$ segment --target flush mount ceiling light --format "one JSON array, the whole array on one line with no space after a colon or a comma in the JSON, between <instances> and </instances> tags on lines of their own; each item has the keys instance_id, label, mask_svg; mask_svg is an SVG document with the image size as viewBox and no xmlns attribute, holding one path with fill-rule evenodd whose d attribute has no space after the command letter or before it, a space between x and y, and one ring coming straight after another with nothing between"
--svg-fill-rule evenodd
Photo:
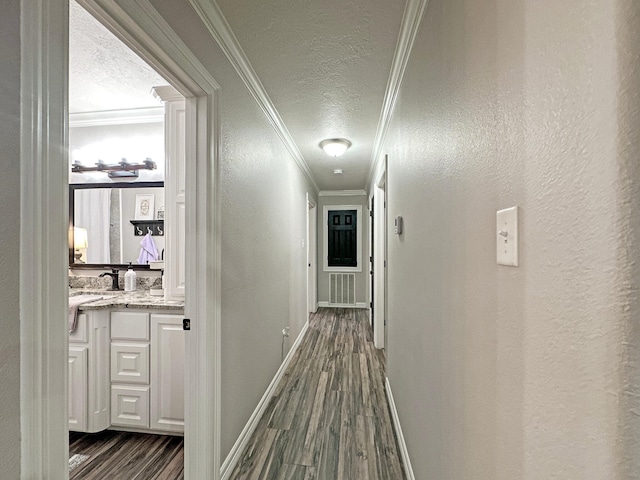
<instances>
[{"instance_id":1,"label":"flush mount ceiling light","mask_svg":"<svg viewBox=\"0 0 640 480\"><path fill-rule=\"evenodd\" d=\"M341 169L334 169L332 173L336 175L343 174L343 170Z\"/></svg>"},{"instance_id":2,"label":"flush mount ceiling light","mask_svg":"<svg viewBox=\"0 0 640 480\"><path fill-rule=\"evenodd\" d=\"M351 142L345 139L338 138L336 139L327 139L320 142L320 146L324 151L327 155L335 157L342 155L351 145Z\"/></svg>"}]
</instances>

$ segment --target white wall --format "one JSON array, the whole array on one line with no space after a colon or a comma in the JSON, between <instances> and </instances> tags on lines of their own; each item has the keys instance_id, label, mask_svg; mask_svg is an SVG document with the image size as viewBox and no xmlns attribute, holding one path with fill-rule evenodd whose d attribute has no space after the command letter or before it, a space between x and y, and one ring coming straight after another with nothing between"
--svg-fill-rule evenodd
<instances>
[{"instance_id":1,"label":"white wall","mask_svg":"<svg viewBox=\"0 0 640 480\"><path fill-rule=\"evenodd\" d=\"M295 339L306 321L306 248L301 245L306 236L306 192L310 190L303 176L267 119L219 48L212 40L191 8L181 3L168 0L154 0L153 4L220 84L220 179L222 212L222 352L221 459L225 458L255 408L280 365L281 357L282 328L288 324L291 328L291 340Z\"/></svg>"},{"instance_id":2,"label":"white wall","mask_svg":"<svg viewBox=\"0 0 640 480\"><path fill-rule=\"evenodd\" d=\"M638 290L640 283L640 265L638 261L640 246L640 165L638 160L640 149L640 62L637 48L640 43L640 3L634 0L619 0L616 7L617 41L617 62L619 71L618 106L617 163L619 167L620 194L617 202L620 234L628 246L619 249L617 269L621 278L620 294L624 300L620 315L624 330L622 342L621 369L620 373L622 389L617 394L620 400L620 430L618 439L619 455L618 471L621 478L636 478L640 471L640 442L638 433L640 429L640 418L637 414L640 409L640 325L638 321L640 308L640 296Z\"/></svg>"},{"instance_id":3,"label":"white wall","mask_svg":"<svg viewBox=\"0 0 640 480\"><path fill-rule=\"evenodd\" d=\"M0 163L3 169L0 181L0 270L4 273L0 278L0 328L2 333L0 337L0 453L3 478L18 479L20 474L20 330L19 303L20 239L20 43L20 1L9 0L3 3L0 18L0 62L2 69L0 84L0 143Z\"/></svg>"},{"instance_id":4,"label":"white wall","mask_svg":"<svg viewBox=\"0 0 640 480\"><path fill-rule=\"evenodd\" d=\"M362 205L362 227L360 232L362 244L362 253L361 257L358 261L362 268L360 272L355 272L356 292L356 303L364 303L368 302L368 297L370 277L369 272L369 245L370 241L369 232L369 211L367 194L362 195L344 196L319 196L317 220L318 243L317 250L318 254L317 273L318 282L317 289L319 302L328 302L330 293L330 272L324 271L323 266L325 264L324 257L324 248L327 226L324 219L323 210L323 206L340 205Z\"/></svg>"},{"instance_id":5,"label":"white wall","mask_svg":"<svg viewBox=\"0 0 640 480\"><path fill-rule=\"evenodd\" d=\"M638 474L638 418L638 323L639 143L638 56L639 6L637 0L540 2L535 0L431 0L408 66L386 144L389 155L388 216L404 215L404 235L389 235L388 375L417 479L537 479L636 478ZM495 211L515 205L520 205L520 268L497 266L495 259Z\"/></svg>"}]
</instances>

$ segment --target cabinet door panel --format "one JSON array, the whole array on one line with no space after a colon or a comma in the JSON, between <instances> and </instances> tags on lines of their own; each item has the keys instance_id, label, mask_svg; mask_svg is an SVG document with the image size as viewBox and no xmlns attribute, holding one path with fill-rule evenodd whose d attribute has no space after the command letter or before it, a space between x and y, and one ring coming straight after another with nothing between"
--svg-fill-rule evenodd
<instances>
[{"instance_id":1,"label":"cabinet door panel","mask_svg":"<svg viewBox=\"0 0 640 480\"><path fill-rule=\"evenodd\" d=\"M111 343L111 381L128 383L149 384L149 344L117 343Z\"/></svg>"},{"instance_id":2,"label":"cabinet door panel","mask_svg":"<svg viewBox=\"0 0 640 480\"><path fill-rule=\"evenodd\" d=\"M85 347L70 347L68 361L68 375L69 387L68 404L69 430L85 432L87 428L87 357L88 349Z\"/></svg>"},{"instance_id":3,"label":"cabinet door panel","mask_svg":"<svg viewBox=\"0 0 640 480\"><path fill-rule=\"evenodd\" d=\"M111 421L112 425L149 428L149 387L127 386L113 385L111 388Z\"/></svg>"},{"instance_id":4,"label":"cabinet door panel","mask_svg":"<svg viewBox=\"0 0 640 480\"><path fill-rule=\"evenodd\" d=\"M166 315L156 314L151 316L151 342L152 348L151 371L151 412L150 425L152 429L180 432L184 432L184 379L185 339L182 327L182 315Z\"/></svg>"}]
</instances>

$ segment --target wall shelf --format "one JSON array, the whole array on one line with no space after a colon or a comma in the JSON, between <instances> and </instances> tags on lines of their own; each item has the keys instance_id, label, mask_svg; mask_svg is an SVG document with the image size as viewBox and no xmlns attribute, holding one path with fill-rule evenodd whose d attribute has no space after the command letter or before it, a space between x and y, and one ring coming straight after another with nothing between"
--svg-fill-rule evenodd
<instances>
[{"instance_id":1,"label":"wall shelf","mask_svg":"<svg viewBox=\"0 0 640 480\"><path fill-rule=\"evenodd\" d=\"M130 224L134 225L134 236L145 236L147 233L151 233L152 236L164 236L164 219L156 219L154 220L130 220Z\"/></svg>"}]
</instances>

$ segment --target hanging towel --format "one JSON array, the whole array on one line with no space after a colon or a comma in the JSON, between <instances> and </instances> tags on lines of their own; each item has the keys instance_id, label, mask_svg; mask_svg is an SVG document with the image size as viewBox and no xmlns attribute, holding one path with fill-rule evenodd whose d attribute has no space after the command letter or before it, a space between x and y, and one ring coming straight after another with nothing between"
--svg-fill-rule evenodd
<instances>
[{"instance_id":1,"label":"hanging towel","mask_svg":"<svg viewBox=\"0 0 640 480\"><path fill-rule=\"evenodd\" d=\"M80 305L86 303L95 301L100 300L104 297L101 296L81 295L69 297L68 327L69 333L73 333L75 331L77 324L78 310Z\"/></svg>"},{"instance_id":2,"label":"hanging towel","mask_svg":"<svg viewBox=\"0 0 640 480\"><path fill-rule=\"evenodd\" d=\"M151 234L147 233L144 237L140 243L142 247L137 262L139 264L147 264L151 261L155 261L158 260L158 252L154 241Z\"/></svg>"}]
</instances>

